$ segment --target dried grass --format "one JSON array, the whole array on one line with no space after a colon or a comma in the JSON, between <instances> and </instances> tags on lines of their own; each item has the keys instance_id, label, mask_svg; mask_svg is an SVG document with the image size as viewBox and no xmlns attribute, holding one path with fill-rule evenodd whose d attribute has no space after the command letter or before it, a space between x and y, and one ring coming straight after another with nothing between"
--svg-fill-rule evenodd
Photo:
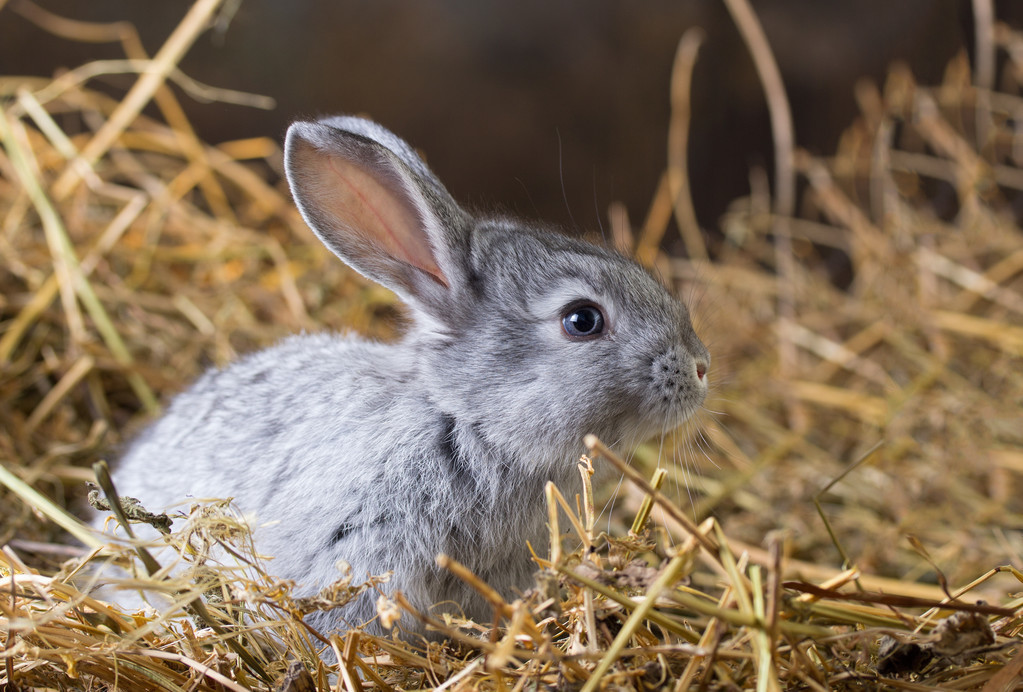
<instances>
[{"instance_id":1,"label":"dried grass","mask_svg":"<svg viewBox=\"0 0 1023 692\"><path fill-rule=\"evenodd\" d=\"M333 261L305 229L280 185L278 145L262 138L209 147L196 138L165 79L235 101L261 103L253 97L194 85L175 65L219 3L201 0L151 62L128 24L86 25L47 15L23 0L0 11L19 11L59 35L122 42L128 61L85 66L53 79L0 77L0 514L0 615L5 641L0 682L9 689L462 689L731 688L754 689L1015 689L1023 669L1020 610L1023 438L1023 241L1015 215L1022 188L1023 37L998 24L978 28L980 50L1006 53L997 92L989 58L975 79L964 56L952 62L941 86L921 87L904 68L893 68L882 90L864 83L857 93L863 111L828 161L792 151L801 204L797 217L779 216L760 175L724 220L725 240L711 249L695 231L684 163L688 75L699 40L690 34L680 48L673 96L672 161L635 241L624 214L611 214L615 238L664 275L688 287L701 333L709 337L718 383L696 439L680 436L672 450L641 449L630 467L590 439L592 460L617 465L625 477L610 520L595 510L591 492L576 500L548 488L552 544L534 589L510 603L490 593L498 623L434 624L452 643L415 646L358 632L316 633L301 623L300 613L345 601L359 581L342 581L318 602L293 598L290 585L269 577L241 519L224 504L200 505L168 540L195 570L163 580L138 544L103 545L62 507L93 474L86 467L210 362L219 364L299 329L346 328L387 336L394 301ZM89 567L115 560L127 569L126 584L169 593L181 607L162 616L123 611L86 594ZM141 74L128 97L114 101L89 81L117 69ZM691 257L710 253L711 263L672 258L659 250L674 214ZM202 570L206 550L229 545L240 567ZM396 601L381 604L382 616L416 617ZM676 452L686 460L655 475L659 491L646 478ZM446 563L473 588L487 589L455 563ZM836 288L834 267L853 278L848 287ZM79 538L85 550L68 546L65 531ZM151 98L159 115L138 115ZM329 647L337 664L319 657Z\"/></svg>"}]
</instances>

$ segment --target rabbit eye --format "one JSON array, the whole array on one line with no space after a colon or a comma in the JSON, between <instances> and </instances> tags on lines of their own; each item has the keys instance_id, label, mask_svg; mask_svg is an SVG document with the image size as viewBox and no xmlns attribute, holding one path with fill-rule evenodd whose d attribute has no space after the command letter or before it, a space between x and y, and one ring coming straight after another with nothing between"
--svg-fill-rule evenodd
<instances>
[{"instance_id":1,"label":"rabbit eye","mask_svg":"<svg viewBox=\"0 0 1023 692\"><path fill-rule=\"evenodd\" d=\"M564 313L562 320L563 330L567 336L578 339L593 338L599 336L603 333L605 325L605 319L599 307L591 304L584 304L571 307Z\"/></svg>"}]
</instances>

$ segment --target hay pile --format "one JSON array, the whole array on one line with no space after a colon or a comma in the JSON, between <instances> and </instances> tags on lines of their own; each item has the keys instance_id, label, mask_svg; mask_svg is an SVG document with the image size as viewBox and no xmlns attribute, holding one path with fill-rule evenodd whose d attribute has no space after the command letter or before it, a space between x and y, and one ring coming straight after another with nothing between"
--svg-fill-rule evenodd
<instances>
[{"instance_id":1,"label":"hay pile","mask_svg":"<svg viewBox=\"0 0 1023 692\"><path fill-rule=\"evenodd\" d=\"M395 689L656 688L861 689L864 684L910 689L1014 689L1022 672L1020 574L1023 521L1023 235L1016 226L1022 180L1023 37L993 23L990 32L1006 61L1000 76L957 59L938 88L920 87L905 69L894 68L882 89L864 84L858 93L863 112L829 161L798 152L787 158L801 207L792 215L755 174L750 199L737 201L723 223L724 240L706 249L685 202L684 137L686 76L696 52L691 39L680 48L670 168L634 244L622 215L614 215L617 240L690 293L698 329L712 347L716 385L698 435L639 452L629 467L590 439L593 462L616 464L625 476L608 518L589 492L578 500L548 489L552 543L535 588L511 604L491 593L499 623L468 623L469 637L449 622L434 622L452 643L415 646L353 632L317 633L300 623L301 612L342 602L360 584L344 581L320 603L292 598L290 586L268 576L236 514L222 504L197 508L169 540L192 545L196 564L209 545L231 544L246 568L239 572L205 570L157 584L146 552L101 544L61 509L93 474L86 468L158 406L159 393L178 391L201 370L305 327L388 333L393 300L331 260L298 219L280 183L278 145L263 139L206 146L195 137L166 79L198 90L174 67L220 3L199 0L151 62L128 25L85 25L47 15L25 1L10 4L60 36L121 41L129 61L88 65L51 80L0 77L0 545L0 615L4 644L0 683L11 689ZM89 564L110 559L129 566L141 582L174 594L183 608L163 615L127 613L82 594ZM105 95L88 80L117 70L142 74L120 101ZM713 262L673 258L660 251L674 215L689 257L712 256ZM417 617L398 601L383 605L386 616ZM255 97L207 89L205 95L259 104ZM647 480L659 464L667 471L659 493ZM339 664L325 664L317 653L331 647ZM139 115L151 99L160 116ZM996 45L980 43L978 56L990 56ZM487 588L451 565L473 588ZM88 547L68 546L67 530Z\"/></svg>"}]
</instances>

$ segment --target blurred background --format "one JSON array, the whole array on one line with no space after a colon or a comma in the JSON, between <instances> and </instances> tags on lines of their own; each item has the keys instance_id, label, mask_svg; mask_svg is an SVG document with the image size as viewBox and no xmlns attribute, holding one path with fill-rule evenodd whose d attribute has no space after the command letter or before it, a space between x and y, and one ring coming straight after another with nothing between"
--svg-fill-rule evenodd
<instances>
[{"instance_id":1,"label":"blurred background","mask_svg":"<svg viewBox=\"0 0 1023 692\"><path fill-rule=\"evenodd\" d=\"M694 72L689 165L697 217L703 229L713 229L729 202L748 193L750 166L772 169L770 128L761 88L746 48L721 0L646 0L641 9L623 0L520 1L454 0L427 3L405 0L246 0L237 4L225 30L204 34L180 64L185 73L204 83L270 95L278 104L270 111L181 99L200 137L212 143L260 134L279 139L292 118L337 112L362 113L379 120L420 148L457 199L479 207L499 209L593 231L604 223L609 202L624 201L633 220L642 220L664 166L671 66L679 37L690 27L701 27L706 35ZM794 113L797 144L819 155L833 152L838 134L855 118L854 83L863 76L880 82L892 61L906 61L921 83L937 83L950 57L973 41L973 18L970 0L758 0L753 3L780 66ZM13 1L0 26L0 73L46 75L95 59L124 57L119 44L93 45L53 39L17 13L19 3ZM57 14L92 21L130 20L138 27L147 50L154 54L189 7L189 0L142 2L135 0L44 0L38 5ZM1023 16L1023 2L997 1L996 16L1015 27ZM103 78L119 95L134 79Z\"/></svg>"}]
</instances>

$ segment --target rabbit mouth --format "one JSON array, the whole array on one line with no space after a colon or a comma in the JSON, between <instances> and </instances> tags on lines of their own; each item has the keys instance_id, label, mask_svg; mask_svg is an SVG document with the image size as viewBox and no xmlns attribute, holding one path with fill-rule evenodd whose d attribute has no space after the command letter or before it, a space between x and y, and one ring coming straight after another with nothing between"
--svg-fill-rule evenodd
<instances>
[{"instance_id":1,"label":"rabbit mouth","mask_svg":"<svg viewBox=\"0 0 1023 692\"><path fill-rule=\"evenodd\" d=\"M696 416L704 400L704 392L691 390L677 396L648 398L644 401L635 401L633 405L627 409L621 409L610 425L606 423L585 432L591 432L611 447L622 449L634 447L646 441L667 435L684 425Z\"/></svg>"},{"instance_id":2,"label":"rabbit mouth","mask_svg":"<svg viewBox=\"0 0 1023 692\"><path fill-rule=\"evenodd\" d=\"M680 428L693 418L701 407L702 397L700 402L673 403L668 410L661 408L657 415L650 416L634 426L634 432L631 438L633 445L658 437L666 435Z\"/></svg>"}]
</instances>

